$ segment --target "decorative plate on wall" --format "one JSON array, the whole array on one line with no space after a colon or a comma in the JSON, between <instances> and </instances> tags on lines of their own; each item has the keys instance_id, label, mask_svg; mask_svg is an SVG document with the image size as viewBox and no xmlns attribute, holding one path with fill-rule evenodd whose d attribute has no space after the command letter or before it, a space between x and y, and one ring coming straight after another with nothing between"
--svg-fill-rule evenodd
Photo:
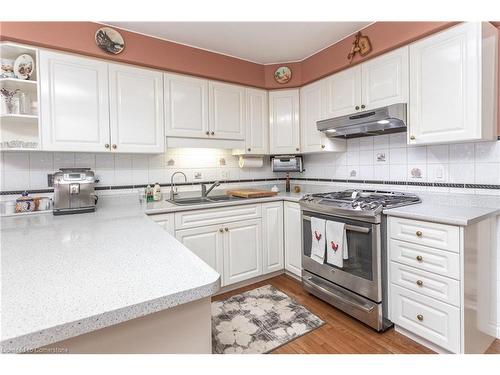
<instances>
[{"instance_id":1,"label":"decorative plate on wall","mask_svg":"<svg viewBox=\"0 0 500 375\"><path fill-rule=\"evenodd\" d=\"M26 54L22 54L15 59L14 66L14 75L19 79L28 80L32 74L34 70L34 60L30 55Z\"/></svg>"},{"instance_id":2,"label":"decorative plate on wall","mask_svg":"<svg viewBox=\"0 0 500 375\"><path fill-rule=\"evenodd\" d=\"M97 46L106 52L114 54L118 54L123 51L124 47L124 40L120 33L112 28L106 27L102 27L96 31L95 35L95 39Z\"/></svg>"},{"instance_id":3,"label":"decorative plate on wall","mask_svg":"<svg viewBox=\"0 0 500 375\"><path fill-rule=\"evenodd\" d=\"M281 84L285 84L285 83L289 82L292 77L292 73L290 68L286 66L282 66L282 67L277 68L274 74L274 77L275 81Z\"/></svg>"}]
</instances>

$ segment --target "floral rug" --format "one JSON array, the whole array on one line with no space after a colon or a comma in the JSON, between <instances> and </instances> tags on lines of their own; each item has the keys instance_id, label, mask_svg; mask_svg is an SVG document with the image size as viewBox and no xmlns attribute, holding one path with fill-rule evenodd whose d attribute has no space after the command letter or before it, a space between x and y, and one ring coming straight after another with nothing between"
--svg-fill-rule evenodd
<instances>
[{"instance_id":1,"label":"floral rug","mask_svg":"<svg viewBox=\"0 0 500 375\"><path fill-rule=\"evenodd\" d=\"M270 285L266 285L259 288L233 296L225 300L212 302L212 353L217 354L266 353L299 337L321 326L324 322L301 305L297 303L285 294Z\"/></svg>"}]
</instances>

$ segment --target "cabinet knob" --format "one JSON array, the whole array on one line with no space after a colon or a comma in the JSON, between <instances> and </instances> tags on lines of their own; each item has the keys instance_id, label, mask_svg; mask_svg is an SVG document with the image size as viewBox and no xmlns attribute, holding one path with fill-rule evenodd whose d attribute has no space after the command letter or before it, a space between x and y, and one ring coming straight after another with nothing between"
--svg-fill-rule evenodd
<instances>
[{"instance_id":1,"label":"cabinet knob","mask_svg":"<svg viewBox=\"0 0 500 375\"><path fill-rule=\"evenodd\" d=\"M359 110L361 108L359 106L355 106L355 110Z\"/></svg>"},{"instance_id":2,"label":"cabinet knob","mask_svg":"<svg viewBox=\"0 0 500 375\"><path fill-rule=\"evenodd\" d=\"M423 321L424 318L423 315L419 314L418 313L417 318L419 321Z\"/></svg>"},{"instance_id":3,"label":"cabinet knob","mask_svg":"<svg viewBox=\"0 0 500 375\"><path fill-rule=\"evenodd\" d=\"M410 140L415 140L416 139L414 135L410 135Z\"/></svg>"},{"instance_id":4,"label":"cabinet knob","mask_svg":"<svg viewBox=\"0 0 500 375\"><path fill-rule=\"evenodd\" d=\"M298 148L296 148L297 153L300 149Z\"/></svg>"},{"instance_id":5,"label":"cabinet knob","mask_svg":"<svg viewBox=\"0 0 500 375\"><path fill-rule=\"evenodd\" d=\"M106 143L105 146L106 149L109 149L110 148L110 144Z\"/></svg>"},{"instance_id":6,"label":"cabinet knob","mask_svg":"<svg viewBox=\"0 0 500 375\"><path fill-rule=\"evenodd\" d=\"M223 233L223 231L224 231L222 227L221 229L220 227L219 232Z\"/></svg>"},{"instance_id":7,"label":"cabinet knob","mask_svg":"<svg viewBox=\"0 0 500 375\"><path fill-rule=\"evenodd\" d=\"M117 149L117 145L115 144L113 144L112 147L113 149Z\"/></svg>"},{"instance_id":8,"label":"cabinet knob","mask_svg":"<svg viewBox=\"0 0 500 375\"><path fill-rule=\"evenodd\" d=\"M211 135L214 135L215 134L213 130L211 133Z\"/></svg>"},{"instance_id":9,"label":"cabinet knob","mask_svg":"<svg viewBox=\"0 0 500 375\"><path fill-rule=\"evenodd\" d=\"M423 261L423 257L421 255L417 255L419 256L416 256L416 259L418 262L422 262Z\"/></svg>"},{"instance_id":10,"label":"cabinet knob","mask_svg":"<svg viewBox=\"0 0 500 375\"><path fill-rule=\"evenodd\" d=\"M325 147L325 145L321 145L321 148L324 149Z\"/></svg>"},{"instance_id":11,"label":"cabinet knob","mask_svg":"<svg viewBox=\"0 0 500 375\"><path fill-rule=\"evenodd\" d=\"M361 109L367 108L366 107L363 103L361 106Z\"/></svg>"},{"instance_id":12,"label":"cabinet knob","mask_svg":"<svg viewBox=\"0 0 500 375\"><path fill-rule=\"evenodd\" d=\"M210 133L209 131L206 131L206 134L207 136L211 134Z\"/></svg>"},{"instance_id":13,"label":"cabinet knob","mask_svg":"<svg viewBox=\"0 0 500 375\"><path fill-rule=\"evenodd\" d=\"M423 285L423 281L421 280L417 280L416 283L418 286L422 286Z\"/></svg>"},{"instance_id":14,"label":"cabinet knob","mask_svg":"<svg viewBox=\"0 0 500 375\"><path fill-rule=\"evenodd\" d=\"M418 237L422 237L423 233L420 231L416 231L416 236Z\"/></svg>"},{"instance_id":15,"label":"cabinet knob","mask_svg":"<svg viewBox=\"0 0 500 375\"><path fill-rule=\"evenodd\" d=\"M251 150L251 148L248 148L247 151L250 152Z\"/></svg>"},{"instance_id":16,"label":"cabinet knob","mask_svg":"<svg viewBox=\"0 0 500 375\"><path fill-rule=\"evenodd\" d=\"M224 229L227 233L229 230L226 226Z\"/></svg>"}]
</instances>

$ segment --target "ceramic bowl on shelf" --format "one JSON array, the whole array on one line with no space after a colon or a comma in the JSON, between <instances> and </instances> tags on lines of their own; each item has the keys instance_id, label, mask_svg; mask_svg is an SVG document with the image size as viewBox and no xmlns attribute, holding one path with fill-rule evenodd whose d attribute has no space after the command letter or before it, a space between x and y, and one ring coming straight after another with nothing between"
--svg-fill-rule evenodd
<instances>
[{"instance_id":1,"label":"ceramic bowl on shelf","mask_svg":"<svg viewBox=\"0 0 500 375\"><path fill-rule=\"evenodd\" d=\"M3 58L1 59L0 60L0 78L11 78L15 77L14 74L14 59Z\"/></svg>"},{"instance_id":2,"label":"ceramic bowl on shelf","mask_svg":"<svg viewBox=\"0 0 500 375\"><path fill-rule=\"evenodd\" d=\"M16 78L24 80L29 80L34 71L35 65L33 58L27 54L22 54L15 59L14 66L14 73Z\"/></svg>"}]
</instances>

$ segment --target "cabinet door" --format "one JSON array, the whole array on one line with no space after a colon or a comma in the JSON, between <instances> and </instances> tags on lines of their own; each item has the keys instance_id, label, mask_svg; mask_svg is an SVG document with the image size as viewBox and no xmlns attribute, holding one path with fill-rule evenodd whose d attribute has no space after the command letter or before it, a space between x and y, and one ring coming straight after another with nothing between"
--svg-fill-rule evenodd
<instances>
[{"instance_id":1,"label":"cabinet door","mask_svg":"<svg viewBox=\"0 0 500 375\"><path fill-rule=\"evenodd\" d=\"M262 204L262 231L263 243L262 247L263 261L263 272L264 274L284 269L284 250L283 227L283 202L272 202Z\"/></svg>"},{"instance_id":2,"label":"cabinet door","mask_svg":"<svg viewBox=\"0 0 500 375\"><path fill-rule=\"evenodd\" d=\"M176 231L175 235L178 240L200 258L221 275L221 281L222 285L226 285L223 275L223 271L224 267L223 262L223 236L222 227L218 225L210 226Z\"/></svg>"},{"instance_id":3,"label":"cabinet door","mask_svg":"<svg viewBox=\"0 0 500 375\"><path fill-rule=\"evenodd\" d=\"M210 126L210 136L217 139L221 139L244 140L245 136L245 88L240 86L211 81L209 84L209 102L210 108L209 112Z\"/></svg>"},{"instance_id":4,"label":"cabinet door","mask_svg":"<svg viewBox=\"0 0 500 375\"><path fill-rule=\"evenodd\" d=\"M267 91L254 89L246 89L246 122L245 127L246 131L245 142L246 147L245 152L247 154L267 154L269 151L269 121L268 102Z\"/></svg>"},{"instance_id":5,"label":"cabinet door","mask_svg":"<svg viewBox=\"0 0 500 375\"><path fill-rule=\"evenodd\" d=\"M294 89L292 90L282 90L269 92L270 133L270 150L271 154L278 154L289 153L294 154L300 151L300 138L299 115L299 90Z\"/></svg>"},{"instance_id":6,"label":"cabinet door","mask_svg":"<svg viewBox=\"0 0 500 375\"><path fill-rule=\"evenodd\" d=\"M302 253L302 240L301 235L302 227L300 207L298 203L288 202L284 202L284 233L285 255L285 269L290 272L300 277L302 269L301 263Z\"/></svg>"},{"instance_id":7,"label":"cabinet door","mask_svg":"<svg viewBox=\"0 0 500 375\"><path fill-rule=\"evenodd\" d=\"M334 74L326 79L326 101L325 114L326 118L348 115L361 110L361 67L359 65L335 74Z\"/></svg>"},{"instance_id":8,"label":"cabinet door","mask_svg":"<svg viewBox=\"0 0 500 375\"><path fill-rule=\"evenodd\" d=\"M164 73L164 100L166 132L166 137L182 137L205 138L209 137L208 118L208 81L203 79L173 74L168 74Z\"/></svg>"},{"instance_id":9,"label":"cabinet door","mask_svg":"<svg viewBox=\"0 0 500 375\"><path fill-rule=\"evenodd\" d=\"M110 107L111 141L113 151L122 152L155 153L163 153L165 148L163 110L163 88L161 72L115 64L109 64L109 85Z\"/></svg>"},{"instance_id":10,"label":"cabinet door","mask_svg":"<svg viewBox=\"0 0 500 375\"><path fill-rule=\"evenodd\" d=\"M477 35L480 31L480 23L464 23L418 41L410 45L410 93L409 126L410 144L422 144L454 142L477 139L481 137L480 109L480 101L477 96L481 94L480 87L480 48Z\"/></svg>"},{"instance_id":11,"label":"cabinet door","mask_svg":"<svg viewBox=\"0 0 500 375\"><path fill-rule=\"evenodd\" d=\"M77 151L98 152L107 151L106 145L110 143L108 88L108 64L97 60L41 50L40 55L40 97L42 145L43 150L52 151Z\"/></svg>"},{"instance_id":12,"label":"cabinet door","mask_svg":"<svg viewBox=\"0 0 500 375\"><path fill-rule=\"evenodd\" d=\"M305 153L312 152L316 152L337 151L335 152L345 151L346 145L346 140L334 140L327 137L320 131L318 131L316 122L325 117L325 104L326 80L321 80L312 84L305 86L300 89L300 117L301 139L301 152Z\"/></svg>"},{"instance_id":13,"label":"cabinet door","mask_svg":"<svg viewBox=\"0 0 500 375\"><path fill-rule=\"evenodd\" d=\"M362 78L362 95L361 104L365 106L364 110L369 110L397 103L408 103L408 84L409 80L408 69L408 46L401 48L361 64Z\"/></svg>"},{"instance_id":14,"label":"cabinet door","mask_svg":"<svg viewBox=\"0 0 500 375\"><path fill-rule=\"evenodd\" d=\"M262 274L262 256L261 247L262 243L261 230L261 219L255 219L253 220L243 221L225 224L224 241L224 279L225 285L228 285L258 276Z\"/></svg>"}]
</instances>

